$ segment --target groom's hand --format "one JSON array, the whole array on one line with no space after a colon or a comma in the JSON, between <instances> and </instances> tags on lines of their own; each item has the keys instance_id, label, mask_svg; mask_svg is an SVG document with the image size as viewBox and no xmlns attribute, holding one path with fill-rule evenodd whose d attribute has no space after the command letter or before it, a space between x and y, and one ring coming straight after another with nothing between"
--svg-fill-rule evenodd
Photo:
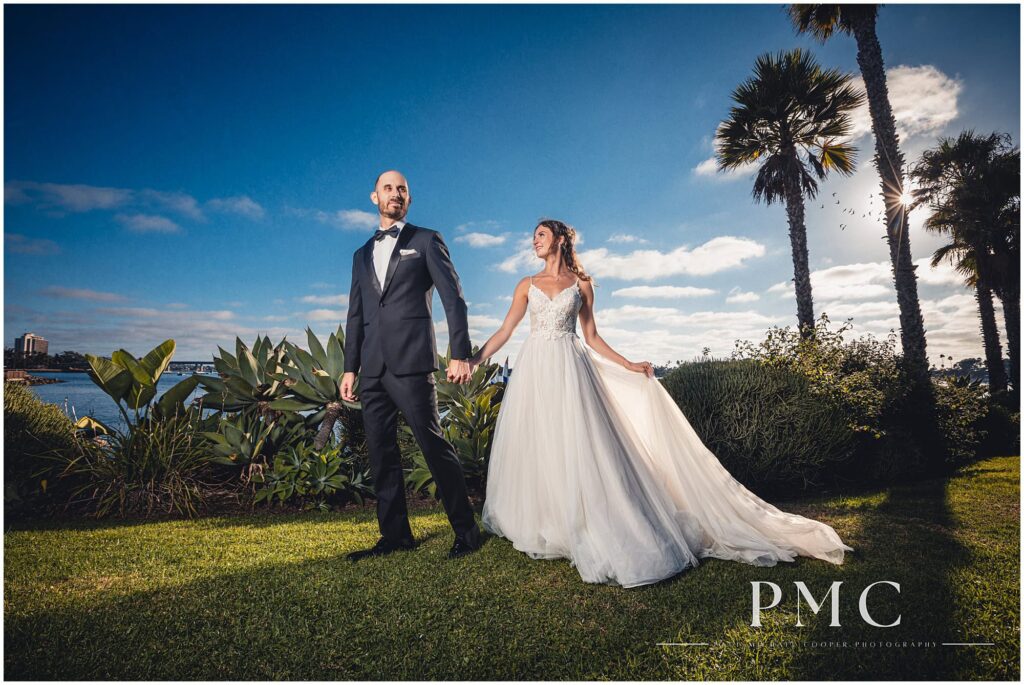
<instances>
[{"instance_id":1,"label":"groom's hand","mask_svg":"<svg viewBox=\"0 0 1024 685\"><path fill-rule=\"evenodd\" d=\"M357 401L358 398L354 395L352 390L355 383L356 374L352 372L345 372L343 376L340 389L340 393L343 400L353 402Z\"/></svg>"},{"instance_id":2,"label":"groom's hand","mask_svg":"<svg viewBox=\"0 0 1024 685\"><path fill-rule=\"evenodd\" d=\"M472 376L472 370L468 360L460 360L452 359L449 363L447 370L447 376L450 381L460 384L468 382Z\"/></svg>"}]
</instances>

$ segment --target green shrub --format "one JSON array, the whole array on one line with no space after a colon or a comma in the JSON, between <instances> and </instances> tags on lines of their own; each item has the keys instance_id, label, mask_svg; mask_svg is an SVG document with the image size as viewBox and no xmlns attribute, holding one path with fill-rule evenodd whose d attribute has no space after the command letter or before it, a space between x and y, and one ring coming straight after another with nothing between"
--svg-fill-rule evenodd
<instances>
[{"instance_id":1,"label":"green shrub","mask_svg":"<svg viewBox=\"0 0 1024 685\"><path fill-rule=\"evenodd\" d=\"M807 378L815 396L828 398L843 408L848 426L855 432L875 439L882 438L886 431L885 418L903 385L898 356L895 351L896 334L892 331L885 341L868 336L846 342L843 334L853 326L848 321L834 331L828 329L829 318L823 313L816 323L813 337L803 339L795 329L773 327L766 333L766 338L755 346L748 342L737 342L732 359L751 359L769 367L789 369Z\"/></svg>"},{"instance_id":2,"label":"green shrub","mask_svg":"<svg viewBox=\"0 0 1024 685\"><path fill-rule=\"evenodd\" d=\"M989 396L986 385L953 375L932 377L931 387L916 388L901 367L901 356L896 353L896 333L892 331L883 342L870 336L846 342L843 335L853 325L846 321L837 331L828 330L829 317L822 313L812 338L802 339L794 329L773 327L761 343L738 342L732 358L752 359L766 366L791 369L809 380L814 395L828 398L842 408L848 425L857 435L856 456L838 467L834 474L837 479L851 479L863 482L887 482L924 475L936 468L948 471L982 456L1019 453L1019 412L1011 411L1012 399ZM928 393L933 394L935 414L930 414Z\"/></svg>"},{"instance_id":3,"label":"green shrub","mask_svg":"<svg viewBox=\"0 0 1024 685\"><path fill-rule=\"evenodd\" d=\"M40 401L29 388L15 383L4 383L4 450L5 510L11 512L49 506L55 495L53 474L48 473L52 463L40 456L58 450L70 451L74 440L74 425L58 406Z\"/></svg>"},{"instance_id":4,"label":"green shrub","mask_svg":"<svg viewBox=\"0 0 1024 685\"><path fill-rule=\"evenodd\" d=\"M205 502L205 496L215 491L215 484L206 480L212 452L211 445L202 433L208 427L195 409L182 414L161 418L146 415L125 430L111 429L109 434L92 438L76 437L71 450L54 453L50 458L60 469L60 477L71 479L75 483L68 506L86 511L98 517L113 513L123 516L129 514L176 513L194 516Z\"/></svg>"},{"instance_id":5,"label":"green shrub","mask_svg":"<svg viewBox=\"0 0 1024 685\"><path fill-rule=\"evenodd\" d=\"M1020 455L1020 415L1019 394L1014 393L999 397L989 398L988 410L981 422L981 428L985 432L985 436L979 448L979 457L1014 455Z\"/></svg>"},{"instance_id":6,"label":"green shrub","mask_svg":"<svg viewBox=\"0 0 1024 685\"><path fill-rule=\"evenodd\" d=\"M298 501L307 509L327 510L331 503L340 503L347 500L362 503L365 496L373 494L368 464L364 463L353 453L346 453L340 444L318 452L309 444L300 444L287 447L275 456L272 467L264 472L254 474L252 481L260 485L255 494L255 502L265 501L269 504L279 502Z\"/></svg>"},{"instance_id":7,"label":"green shrub","mask_svg":"<svg viewBox=\"0 0 1024 685\"><path fill-rule=\"evenodd\" d=\"M752 360L706 361L684 364L672 370L663 378L662 383L703 441L735 478L756 492L775 494L820 485L836 464L850 458L855 448L855 432L849 427L845 413L832 399L815 396L807 379L791 369L761 364Z\"/></svg>"},{"instance_id":8,"label":"green shrub","mask_svg":"<svg viewBox=\"0 0 1024 685\"><path fill-rule=\"evenodd\" d=\"M978 449L985 435L980 425L988 411L985 386L979 381L966 378L955 377L944 379L938 379L933 383L939 415L940 428L950 448L949 458L956 464L965 463L976 457Z\"/></svg>"}]
</instances>

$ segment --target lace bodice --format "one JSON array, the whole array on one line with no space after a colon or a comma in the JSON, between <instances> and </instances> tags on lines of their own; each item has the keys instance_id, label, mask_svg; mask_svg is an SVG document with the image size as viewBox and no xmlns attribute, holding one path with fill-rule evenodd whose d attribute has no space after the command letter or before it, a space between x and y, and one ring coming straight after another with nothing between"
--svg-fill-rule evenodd
<instances>
[{"instance_id":1,"label":"lace bodice","mask_svg":"<svg viewBox=\"0 0 1024 685\"><path fill-rule=\"evenodd\" d=\"M582 296L579 292L578 281L571 286L564 289L553 298L549 298L544 292L531 283L528 293L528 309L530 316L531 335L536 335L549 339L555 339L575 334L577 316L582 304Z\"/></svg>"}]
</instances>

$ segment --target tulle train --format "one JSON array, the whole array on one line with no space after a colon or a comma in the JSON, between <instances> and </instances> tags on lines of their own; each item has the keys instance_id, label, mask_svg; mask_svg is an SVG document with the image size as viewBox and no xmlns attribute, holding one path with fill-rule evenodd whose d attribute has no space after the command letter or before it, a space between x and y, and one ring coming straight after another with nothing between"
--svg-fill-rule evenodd
<instances>
[{"instance_id":1,"label":"tulle train","mask_svg":"<svg viewBox=\"0 0 1024 685\"><path fill-rule=\"evenodd\" d=\"M681 411L658 381L624 369L587 348L575 335L549 338L530 334L522 346L502 403L493 441L482 520L485 529L510 540L515 548L537 559L569 558L584 581L629 587L656 582L698 565L700 558L713 557L767 567L802 555L840 564L849 548L827 524L782 511L757 497L733 478L698 437Z\"/></svg>"}]
</instances>

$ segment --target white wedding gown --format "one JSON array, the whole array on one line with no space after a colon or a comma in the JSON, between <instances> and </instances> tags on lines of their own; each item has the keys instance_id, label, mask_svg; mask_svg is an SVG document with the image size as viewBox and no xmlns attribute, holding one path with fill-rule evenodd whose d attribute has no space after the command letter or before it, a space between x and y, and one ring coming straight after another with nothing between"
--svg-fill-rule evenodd
<instances>
[{"instance_id":1,"label":"white wedding gown","mask_svg":"<svg viewBox=\"0 0 1024 685\"><path fill-rule=\"evenodd\" d=\"M482 518L485 529L510 540L515 548L537 559L568 558L585 581L632 587L656 582L698 565L699 558L714 557L767 567L803 555L841 565L845 551L852 551L829 525L780 510L757 497L733 478L701 440L660 382L610 362L583 345L574 331L582 299L577 282L551 299L531 283L528 297L531 331L522 346L502 401L493 439Z\"/></svg>"}]
</instances>

